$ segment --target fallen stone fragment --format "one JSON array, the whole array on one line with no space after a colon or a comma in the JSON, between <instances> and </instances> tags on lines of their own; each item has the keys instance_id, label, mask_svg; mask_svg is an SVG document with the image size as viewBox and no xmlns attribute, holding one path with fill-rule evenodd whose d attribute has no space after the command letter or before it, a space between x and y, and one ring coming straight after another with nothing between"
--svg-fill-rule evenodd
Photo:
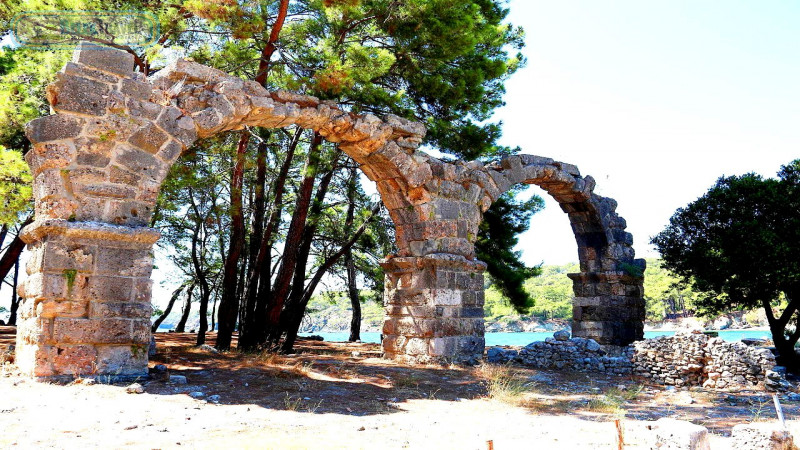
<instances>
[{"instance_id":1,"label":"fallen stone fragment","mask_svg":"<svg viewBox=\"0 0 800 450\"><path fill-rule=\"evenodd\" d=\"M181 375L170 375L169 378L169 383L172 384L178 384L183 385L187 384L187 380L185 376Z\"/></svg>"},{"instance_id":2,"label":"fallen stone fragment","mask_svg":"<svg viewBox=\"0 0 800 450\"><path fill-rule=\"evenodd\" d=\"M732 430L732 449L739 450L795 450L798 448L794 445L792 434L778 423L751 423L749 424L742 424L734 426Z\"/></svg>"},{"instance_id":3,"label":"fallen stone fragment","mask_svg":"<svg viewBox=\"0 0 800 450\"><path fill-rule=\"evenodd\" d=\"M138 383L134 383L126 387L126 393L133 394L139 394L144 393L144 388Z\"/></svg>"},{"instance_id":4,"label":"fallen stone fragment","mask_svg":"<svg viewBox=\"0 0 800 450\"><path fill-rule=\"evenodd\" d=\"M197 348L200 350L215 354L219 353L219 350L212 346L207 344L204 344Z\"/></svg>"},{"instance_id":5,"label":"fallen stone fragment","mask_svg":"<svg viewBox=\"0 0 800 450\"><path fill-rule=\"evenodd\" d=\"M564 330L560 330L560 331L555 332L553 336L557 341L566 341L570 338L570 334L568 331Z\"/></svg>"},{"instance_id":6,"label":"fallen stone fragment","mask_svg":"<svg viewBox=\"0 0 800 450\"><path fill-rule=\"evenodd\" d=\"M661 450L710 450L708 438L708 432L705 427L688 422L669 418L662 418L655 422L656 441L655 448Z\"/></svg>"}]
</instances>

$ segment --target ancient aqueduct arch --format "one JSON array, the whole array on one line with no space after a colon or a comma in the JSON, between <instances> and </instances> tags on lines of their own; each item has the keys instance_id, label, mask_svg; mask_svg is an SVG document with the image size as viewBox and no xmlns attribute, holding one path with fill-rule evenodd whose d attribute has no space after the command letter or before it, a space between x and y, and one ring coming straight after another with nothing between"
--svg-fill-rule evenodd
<instances>
[{"instance_id":1,"label":"ancient aqueduct arch","mask_svg":"<svg viewBox=\"0 0 800 450\"><path fill-rule=\"evenodd\" d=\"M22 297L16 361L21 369L32 376L106 375L123 379L147 374L147 347L150 337L152 248L160 233L147 227L161 184L171 165L195 140L248 125L274 128L295 125L316 130L358 162L366 175L374 182L395 224L398 253L381 263L387 272L383 350L387 357L409 361L480 359L484 348L483 291L485 263L475 260L474 243L483 212L514 183L538 184L557 200L568 215L578 244L581 273L572 274L575 296L573 333L609 345L622 345L643 337L644 304L641 272L645 261L634 259L631 234L625 232L626 222L615 213L616 201L593 194L595 182L572 165L537 156L517 155L486 166L478 162L444 162L416 150L426 132L423 125L392 116L383 119L352 114L312 97L265 90L259 85L193 62L179 60L148 79L133 71L132 57L129 53L81 44L47 92L54 114L30 122L26 130L33 147L26 157L34 176L36 219L22 234L32 254L20 292Z\"/></svg>"}]
</instances>

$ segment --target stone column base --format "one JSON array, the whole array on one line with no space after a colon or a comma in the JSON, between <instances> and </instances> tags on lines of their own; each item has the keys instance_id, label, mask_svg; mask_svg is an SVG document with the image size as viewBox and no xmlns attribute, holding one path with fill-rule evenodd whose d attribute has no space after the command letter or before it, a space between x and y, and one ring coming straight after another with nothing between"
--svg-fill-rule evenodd
<instances>
[{"instance_id":1,"label":"stone column base","mask_svg":"<svg viewBox=\"0 0 800 450\"><path fill-rule=\"evenodd\" d=\"M16 363L25 374L41 379L53 380L80 377L98 377L108 381L126 380L147 376L148 348L150 337L151 296L152 246L161 235L158 231L148 228L136 228L89 222L71 222L64 220L45 220L35 222L24 229L21 236L32 253L27 266L28 277L19 287L19 294L23 299L20 305L16 352Z\"/></svg>"},{"instance_id":2,"label":"stone column base","mask_svg":"<svg viewBox=\"0 0 800 450\"><path fill-rule=\"evenodd\" d=\"M643 296L643 278L632 276L623 272L590 272L567 274L574 282L574 290L572 336L590 338L605 346L624 346L643 338L644 333L643 326L645 315L645 302Z\"/></svg>"},{"instance_id":3,"label":"stone column base","mask_svg":"<svg viewBox=\"0 0 800 450\"><path fill-rule=\"evenodd\" d=\"M485 264L478 261L470 261L462 256L447 254L433 254L421 257L394 257L381 262L386 274L384 300L386 315L383 330L382 346L385 357L405 362L420 363L462 363L475 364L482 358L485 344L483 311L484 299L483 289Z\"/></svg>"}]
</instances>

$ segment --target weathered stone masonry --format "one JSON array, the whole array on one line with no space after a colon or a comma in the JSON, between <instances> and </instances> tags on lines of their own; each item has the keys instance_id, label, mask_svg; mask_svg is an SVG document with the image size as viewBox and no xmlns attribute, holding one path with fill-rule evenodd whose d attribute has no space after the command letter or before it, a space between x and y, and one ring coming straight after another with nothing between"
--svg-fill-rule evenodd
<instances>
[{"instance_id":1,"label":"weathered stone masonry","mask_svg":"<svg viewBox=\"0 0 800 450\"><path fill-rule=\"evenodd\" d=\"M557 200L569 217L578 244L581 273L571 275L575 285L574 333L608 345L623 345L641 337L644 308L641 273L645 262L634 259L631 234L625 232L625 221L615 213L616 202L593 193L594 179L581 175L575 166L532 155L513 156L486 166L478 162L442 161L417 150L426 132L423 125L392 116L355 115L314 97L268 91L261 86L196 63L179 60L147 79L134 71L131 54L83 44L47 91L54 114L30 122L26 130L33 147L26 157L33 172L36 219L23 233L34 255L20 293L24 298L16 360L29 374L41 377L81 374L132 376L145 374L149 316L151 249L159 234L148 227L161 183L173 163L195 140L246 126L283 127L295 125L316 131L354 159L376 186L395 224L398 253L383 262L387 275L385 298L386 312L383 347L386 357L410 360L467 360L479 358L483 350L483 263L475 260L474 244L483 212L504 192L517 183L538 184Z\"/></svg>"}]
</instances>

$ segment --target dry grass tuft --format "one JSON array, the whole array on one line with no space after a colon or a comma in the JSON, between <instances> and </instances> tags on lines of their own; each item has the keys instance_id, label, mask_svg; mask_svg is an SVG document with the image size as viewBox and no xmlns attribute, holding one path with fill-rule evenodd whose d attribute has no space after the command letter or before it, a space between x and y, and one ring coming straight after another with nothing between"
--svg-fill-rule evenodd
<instances>
[{"instance_id":1,"label":"dry grass tuft","mask_svg":"<svg viewBox=\"0 0 800 450\"><path fill-rule=\"evenodd\" d=\"M637 398L644 388L641 384L627 389L620 389L615 387L610 389L604 393L590 400L587 406L589 410L597 412L619 415L625 415L626 411L624 407L626 403Z\"/></svg>"},{"instance_id":2,"label":"dry grass tuft","mask_svg":"<svg viewBox=\"0 0 800 450\"><path fill-rule=\"evenodd\" d=\"M487 390L487 396L492 399L501 402L518 406L523 406L526 402L524 394L533 390L535 384L529 381L526 377L515 371L509 366L484 363L475 369L475 375L483 379Z\"/></svg>"}]
</instances>

